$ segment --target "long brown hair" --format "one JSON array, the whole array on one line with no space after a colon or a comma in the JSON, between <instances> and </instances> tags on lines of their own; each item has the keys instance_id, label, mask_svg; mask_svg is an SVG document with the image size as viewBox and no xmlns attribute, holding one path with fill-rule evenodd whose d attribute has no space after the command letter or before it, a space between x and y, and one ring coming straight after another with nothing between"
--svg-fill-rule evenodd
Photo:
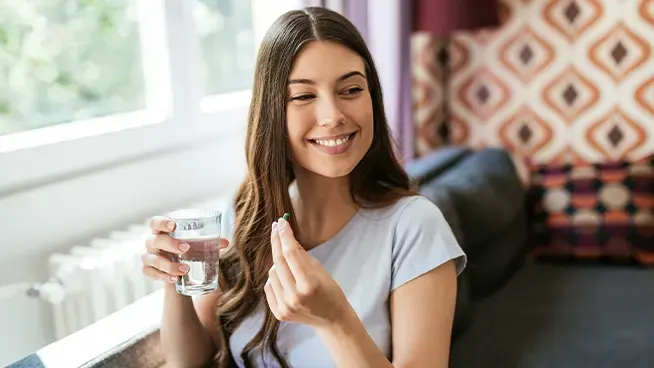
<instances>
[{"instance_id":1,"label":"long brown hair","mask_svg":"<svg viewBox=\"0 0 654 368\"><path fill-rule=\"evenodd\" d=\"M265 302L264 287L272 261L270 242L270 225L286 212L294 214L289 192L289 186L294 179L286 133L287 84L295 55L308 42L320 40L336 42L356 52L364 61L373 110L373 141L370 148L350 175L350 192L353 200L361 206L372 207L388 205L405 196L413 194L408 176L398 161L385 116L379 78L370 53L357 29L342 15L324 8L312 7L288 12L276 20L265 35L258 53L246 139L247 176L238 191L234 202L235 220L231 251L221 262L221 294L218 309L223 342L218 358L220 368L229 367L231 360L227 340L239 324ZM245 347L241 355L246 363L248 353L259 346L273 355L283 367L289 367L276 345L279 324L268 308L264 308L265 316L262 328ZM291 216L291 227L297 232L296 216Z\"/></svg>"}]
</instances>

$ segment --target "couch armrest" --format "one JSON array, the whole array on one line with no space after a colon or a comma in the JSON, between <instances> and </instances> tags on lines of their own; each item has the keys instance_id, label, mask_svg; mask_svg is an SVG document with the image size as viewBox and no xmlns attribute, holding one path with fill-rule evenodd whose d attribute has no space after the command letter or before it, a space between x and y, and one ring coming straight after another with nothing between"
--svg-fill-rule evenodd
<instances>
[{"instance_id":1,"label":"couch armrest","mask_svg":"<svg viewBox=\"0 0 654 368\"><path fill-rule=\"evenodd\" d=\"M464 147L444 147L430 153L420 158L406 164L405 168L408 174L415 183L420 186L434 179L446 171L472 152L471 149Z\"/></svg>"}]
</instances>

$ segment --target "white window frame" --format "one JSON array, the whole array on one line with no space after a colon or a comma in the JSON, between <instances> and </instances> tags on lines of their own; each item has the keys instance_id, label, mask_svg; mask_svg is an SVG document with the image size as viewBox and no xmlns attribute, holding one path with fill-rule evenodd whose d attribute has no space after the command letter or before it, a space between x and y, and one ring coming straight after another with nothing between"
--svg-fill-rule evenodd
<instances>
[{"instance_id":1,"label":"white window frame","mask_svg":"<svg viewBox=\"0 0 654 368\"><path fill-rule=\"evenodd\" d=\"M138 9L145 87L145 109L69 123L4 136L0 136L0 196L29 188L36 187L71 176L77 176L90 169L131 162L145 156L210 140L218 141L235 137L245 129L251 90L204 97L204 86L202 82L200 44L194 28L193 10L197 0L136 0ZM254 12L262 13L265 7L268 19L255 21L255 36L258 42L271 20L269 0L252 0ZM279 9L278 15L286 8L299 5L300 0L276 0L272 6Z\"/></svg>"}]
</instances>

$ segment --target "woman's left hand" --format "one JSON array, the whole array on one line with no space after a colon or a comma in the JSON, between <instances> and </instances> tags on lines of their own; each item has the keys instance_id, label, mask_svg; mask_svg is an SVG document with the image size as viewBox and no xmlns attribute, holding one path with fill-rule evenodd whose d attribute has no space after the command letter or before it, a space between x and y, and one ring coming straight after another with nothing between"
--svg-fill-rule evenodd
<instances>
[{"instance_id":1,"label":"woman's left hand","mask_svg":"<svg viewBox=\"0 0 654 368\"><path fill-rule=\"evenodd\" d=\"M274 263L269 272L269 278L264 288L269 307L276 318L281 321L295 322L317 327L327 326L338 322L345 316L350 305L342 290L329 273L318 261L307 253L297 241L294 236L290 224L282 218L272 225L271 242Z\"/></svg>"}]
</instances>

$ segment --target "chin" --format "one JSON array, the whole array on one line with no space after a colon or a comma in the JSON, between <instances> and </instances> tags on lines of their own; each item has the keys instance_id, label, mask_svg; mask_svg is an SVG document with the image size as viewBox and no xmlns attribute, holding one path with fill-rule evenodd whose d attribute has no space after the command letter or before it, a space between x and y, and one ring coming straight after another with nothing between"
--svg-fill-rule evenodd
<instances>
[{"instance_id":1,"label":"chin","mask_svg":"<svg viewBox=\"0 0 654 368\"><path fill-rule=\"evenodd\" d=\"M323 170L319 171L315 171L313 172L321 176L332 179L337 179L349 176L349 174L353 171L351 170Z\"/></svg>"},{"instance_id":2,"label":"chin","mask_svg":"<svg viewBox=\"0 0 654 368\"><path fill-rule=\"evenodd\" d=\"M315 165L315 164L303 166L304 170L323 177L332 179L336 179L345 177L349 176L356 166L356 164L344 163L342 164L337 164Z\"/></svg>"},{"instance_id":3,"label":"chin","mask_svg":"<svg viewBox=\"0 0 654 368\"><path fill-rule=\"evenodd\" d=\"M308 174L313 174L322 177L332 179L337 179L349 176L359 162L361 160L354 157L347 159L325 159L325 157L308 156L303 162L299 162L300 170Z\"/></svg>"}]
</instances>

